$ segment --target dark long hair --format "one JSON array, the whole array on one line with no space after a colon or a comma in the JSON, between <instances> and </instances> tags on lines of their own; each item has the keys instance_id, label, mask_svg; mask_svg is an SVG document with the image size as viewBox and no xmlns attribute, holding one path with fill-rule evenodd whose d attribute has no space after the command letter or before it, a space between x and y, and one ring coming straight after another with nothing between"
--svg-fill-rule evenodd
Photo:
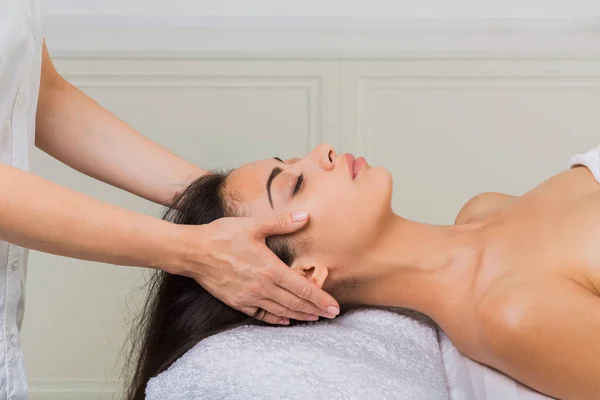
<instances>
[{"instance_id":1,"label":"dark long hair","mask_svg":"<svg viewBox=\"0 0 600 400\"><path fill-rule=\"evenodd\" d=\"M172 364L200 341L214 334L243 325L260 324L257 320L228 306L210 294L192 278L156 271L147 283L148 294L146 300L130 334L127 366L130 378L127 383L125 400L144 400L146 383L153 377L168 369ZM197 225L207 224L220 218L236 215L233 200L225 192L224 185L227 173L214 172L198 179L186 188L174 201L172 207L165 212L162 218L176 224ZM276 238L267 238L267 245L283 261L290 265L293 260L294 255L287 241Z\"/></svg>"}]
</instances>

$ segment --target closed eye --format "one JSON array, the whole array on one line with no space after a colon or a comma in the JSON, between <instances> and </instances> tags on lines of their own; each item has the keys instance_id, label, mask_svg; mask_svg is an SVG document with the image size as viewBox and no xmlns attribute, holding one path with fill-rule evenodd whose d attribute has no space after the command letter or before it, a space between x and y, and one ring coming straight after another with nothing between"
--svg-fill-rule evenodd
<instances>
[{"instance_id":1,"label":"closed eye","mask_svg":"<svg viewBox=\"0 0 600 400\"><path fill-rule=\"evenodd\" d=\"M304 180L304 177L302 173L298 178L293 192L293 196L295 196L302 188Z\"/></svg>"}]
</instances>

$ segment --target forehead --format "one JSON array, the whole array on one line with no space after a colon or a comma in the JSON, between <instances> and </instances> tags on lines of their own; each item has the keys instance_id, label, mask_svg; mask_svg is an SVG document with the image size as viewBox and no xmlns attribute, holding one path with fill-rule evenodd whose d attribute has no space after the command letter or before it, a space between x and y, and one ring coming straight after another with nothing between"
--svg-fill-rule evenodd
<instances>
[{"instance_id":1,"label":"forehead","mask_svg":"<svg viewBox=\"0 0 600 400\"><path fill-rule=\"evenodd\" d=\"M237 201L243 203L245 207L249 207L250 214L254 216L264 216L273 214L268 202L266 187L267 180L274 168L283 165L275 160L262 160L244 165L232 171L227 178L225 184L225 190L233 195Z\"/></svg>"}]
</instances>

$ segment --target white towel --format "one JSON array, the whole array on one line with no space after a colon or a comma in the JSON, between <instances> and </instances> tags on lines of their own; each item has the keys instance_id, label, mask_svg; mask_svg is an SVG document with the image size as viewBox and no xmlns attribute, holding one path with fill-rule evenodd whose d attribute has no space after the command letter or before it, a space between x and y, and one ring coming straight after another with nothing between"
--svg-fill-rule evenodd
<instances>
[{"instance_id":1,"label":"white towel","mask_svg":"<svg viewBox=\"0 0 600 400\"><path fill-rule=\"evenodd\" d=\"M248 399L380 399L433 400L449 398L436 328L425 320L411 317L387 310L366 309L352 311L334 320L291 327L267 327L245 326L207 338L188 352L166 371L149 381L146 391L146 400Z\"/></svg>"}]
</instances>

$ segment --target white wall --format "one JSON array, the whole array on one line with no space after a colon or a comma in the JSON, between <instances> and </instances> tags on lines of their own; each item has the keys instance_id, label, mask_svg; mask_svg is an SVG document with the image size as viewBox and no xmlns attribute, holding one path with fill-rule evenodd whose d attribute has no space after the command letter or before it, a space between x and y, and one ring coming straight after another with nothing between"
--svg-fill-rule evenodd
<instances>
[{"instance_id":1,"label":"white wall","mask_svg":"<svg viewBox=\"0 0 600 400\"><path fill-rule=\"evenodd\" d=\"M366 155L371 163L388 166L395 178L394 208L402 215L427 222L450 223L463 202L479 191L496 190L518 194L564 168L570 154L598 144L600 88L600 30L594 18L597 5L591 2L561 1L477 2L415 1L243 1L169 1L131 1L46 0L48 45L62 74L145 135L195 163L209 168L228 167L276 154L282 157L301 155L323 139L340 150ZM128 312L142 297L140 271L32 253L28 280L28 297L23 339L32 391L31 400L109 399L118 390L114 381L120 374L119 352L127 331ZM285 17L403 17L411 29L388 28L375 32L352 28L333 33L308 27L301 32L275 28L264 33L223 22L221 17L239 17L273 16L272 26L285 25ZM78 174L38 151L32 162L33 172L98 198L143 213L158 215L159 207ZM221 29L174 30L151 21L142 26L129 25L129 15L155 17L163 15L223 25ZM487 18L533 17L542 22L560 17L570 29L552 26L532 32L521 22L500 32L483 20ZM79 20L104 14L93 30ZM418 17L439 17L451 23L425 22ZM352 27L356 20L341 18ZM585 18L587 29L577 28Z\"/></svg>"},{"instance_id":2,"label":"white wall","mask_svg":"<svg viewBox=\"0 0 600 400\"><path fill-rule=\"evenodd\" d=\"M516 0L494 1L457 0L453 1L441 0L261 0L171 0L166 7L164 0L102 0L46 0L46 9L48 13L63 15L137 15L166 17L171 16L251 17L281 17L330 18L334 17L353 18L580 18L600 15L600 4L593 0Z\"/></svg>"}]
</instances>

